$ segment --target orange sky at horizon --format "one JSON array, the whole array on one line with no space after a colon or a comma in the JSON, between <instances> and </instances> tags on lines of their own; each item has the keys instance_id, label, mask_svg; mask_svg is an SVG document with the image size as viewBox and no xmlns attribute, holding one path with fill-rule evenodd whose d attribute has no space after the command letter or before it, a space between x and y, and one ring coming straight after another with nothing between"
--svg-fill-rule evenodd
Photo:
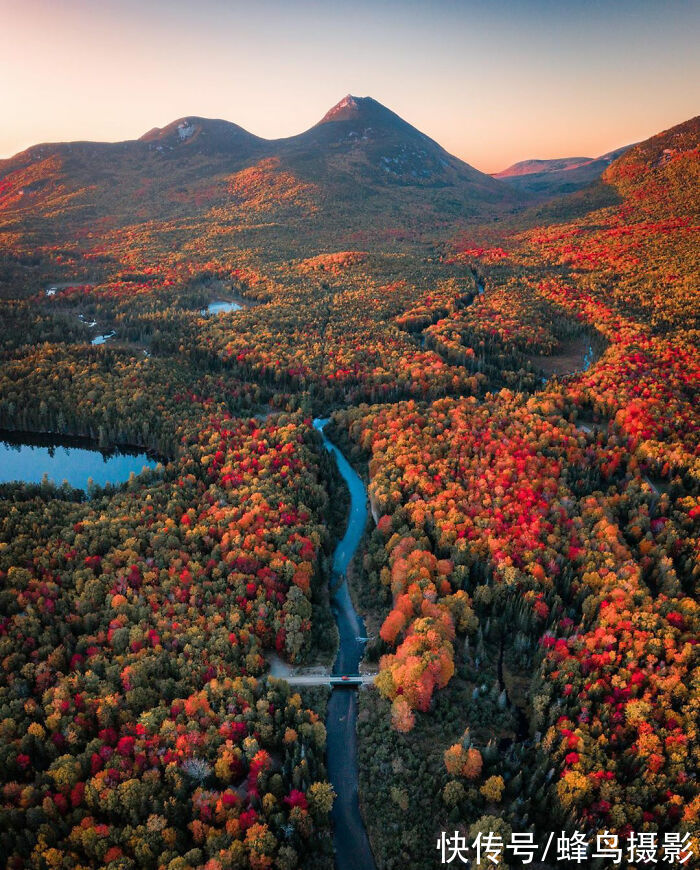
<instances>
[{"instance_id":1,"label":"orange sky at horizon","mask_svg":"<svg viewBox=\"0 0 700 870\"><path fill-rule=\"evenodd\" d=\"M346 93L374 97L455 154L485 172L496 172L521 159L597 155L649 136L698 114L700 103L700 61L695 48L700 27L700 4L680 0L658 5L646 0L619 0L615 5L591 0L463 0L358 2L262 0L256 4L203 0L197 5L165 0L101 0L100 5L79 0L0 0L5 42L0 58L2 128L0 132L0 156L7 157L37 142L87 139L113 141L133 138L188 114L228 119L265 138L289 136L311 127Z\"/></svg>"}]
</instances>

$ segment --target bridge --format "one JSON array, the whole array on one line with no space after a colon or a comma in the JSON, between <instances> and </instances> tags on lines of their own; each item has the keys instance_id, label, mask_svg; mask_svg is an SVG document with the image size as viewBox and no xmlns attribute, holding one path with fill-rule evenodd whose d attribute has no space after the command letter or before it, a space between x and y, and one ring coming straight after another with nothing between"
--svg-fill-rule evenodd
<instances>
[{"instance_id":1,"label":"bridge","mask_svg":"<svg viewBox=\"0 0 700 870\"><path fill-rule=\"evenodd\" d=\"M275 678L285 680L290 686L322 686L356 688L373 685L376 674L362 674L342 675L297 673L277 674L270 674L270 676Z\"/></svg>"},{"instance_id":2,"label":"bridge","mask_svg":"<svg viewBox=\"0 0 700 870\"><path fill-rule=\"evenodd\" d=\"M355 687L370 684L374 681L374 675L362 675L356 674L354 675L330 675L329 682L332 687Z\"/></svg>"},{"instance_id":3,"label":"bridge","mask_svg":"<svg viewBox=\"0 0 700 870\"><path fill-rule=\"evenodd\" d=\"M364 674L332 674L328 667L296 667L284 661L276 653L268 651L265 656L270 668L269 673L270 677L284 680L293 686L305 686L356 687L372 685L376 676L376 672Z\"/></svg>"}]
</instances>

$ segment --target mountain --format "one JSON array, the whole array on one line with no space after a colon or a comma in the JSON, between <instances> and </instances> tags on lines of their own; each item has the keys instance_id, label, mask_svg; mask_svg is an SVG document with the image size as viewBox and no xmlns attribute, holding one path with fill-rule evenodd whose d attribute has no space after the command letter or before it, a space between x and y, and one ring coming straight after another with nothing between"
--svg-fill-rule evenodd
<instances>
[{"instance_id":1,"label":"mountain","mask_svg":"<svg viewBox=\"0 0 700 870\"><path fill-rule=\"evenodd\" d=\"M283 141L291 156L301 151L307 160L312 153L324 162L328 170L338 173L347 172L382 185L437 187L470 185L474 194L487 199L502 200L509 197L502 186L461 160L451 155L433 140L371 97L359 97L348 95L330 109L316 125L304 133Z\"/></svg>"},{"instance_id":2,"label":"mountain","mask_svg":"<svg viewBox=\"0 0 700 870\"><path fill-rule=\"evenodd\" d=\"M521 161L492 176L503 181L522 193L527 193L542 197L573 192L582 188L599 179L610 164L632 146L627 145L596 158L582 157L572 157L552 159L534 159Z\"/></svg>"},{"instance_id":3,"label":"mountain","mask_svg":"<svg viewBox=\"0 0 700 870\"><path fill-rule=\"evenodd\" d=\"M224 220L262 228L277 225L280 232L291 231L292 221L303 222L309 232L329 233L337 223L340 230L379 228L394 232L463 219L488 218L491 214L516 207L521 196L507 185L474 169L371 97L346 96L309 130L278 140L265 140L228 121L185 116L161 128L153 128L138 139L117 143L74 142L37 145L0 163L0 227L25 232L29 228L46 239L60 238L68 226L85 233L97 217L119 227L138 221L198 217L206 221Z\"/></svg>"}]
</instances>

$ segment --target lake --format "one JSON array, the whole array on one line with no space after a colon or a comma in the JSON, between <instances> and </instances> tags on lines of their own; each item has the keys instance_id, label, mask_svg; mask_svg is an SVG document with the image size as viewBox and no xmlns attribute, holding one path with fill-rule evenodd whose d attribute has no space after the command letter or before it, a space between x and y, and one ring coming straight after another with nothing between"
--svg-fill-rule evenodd
<instances>
[{"instance_id":1,"label":"lake","mask_svg":"<svg viewBox=\"0 0 700 870\"><path fill-rule=\"evenodd\" d=\"M0 433L0 483L18 481L40 484L45 473L52 482L59 485L65 480L74 488L86 489L90 478L101 487L109 483L115 485L127 481L132 472L138 474L145 468L155 468L158 461L137 450L123 449L105 452L91 446L87 439L60 439L16 433Z\"/></svg>"}]
</instances>

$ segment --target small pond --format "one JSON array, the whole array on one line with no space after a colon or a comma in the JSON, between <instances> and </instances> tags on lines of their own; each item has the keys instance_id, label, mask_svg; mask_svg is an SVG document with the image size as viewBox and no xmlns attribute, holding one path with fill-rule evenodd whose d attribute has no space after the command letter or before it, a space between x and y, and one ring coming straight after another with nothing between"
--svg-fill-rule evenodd
<instances>
[{"instance_id":1,"label":"small pond","mask_svg":"<svg viewBox=\"0 0 700 870\"><path fill-rule=\"evenodd\" d=\"M91 340L91 344L95 346L103 344L109 340L115 337L116 333L113 331L106 334L102 334L95 337Z\"/></svg>"},{"instance_id":2,"label":"small pond","mask_svg":"<svg viewBox=\"0 0 700 870\"><path fill-rule=\"evenodd\" d=\"M201 310L201 314L205 316L212 315L218 315L241 310L243 306L237 302L229 301L212 301L206 308Z\"/></svg>"}]
</instances>

